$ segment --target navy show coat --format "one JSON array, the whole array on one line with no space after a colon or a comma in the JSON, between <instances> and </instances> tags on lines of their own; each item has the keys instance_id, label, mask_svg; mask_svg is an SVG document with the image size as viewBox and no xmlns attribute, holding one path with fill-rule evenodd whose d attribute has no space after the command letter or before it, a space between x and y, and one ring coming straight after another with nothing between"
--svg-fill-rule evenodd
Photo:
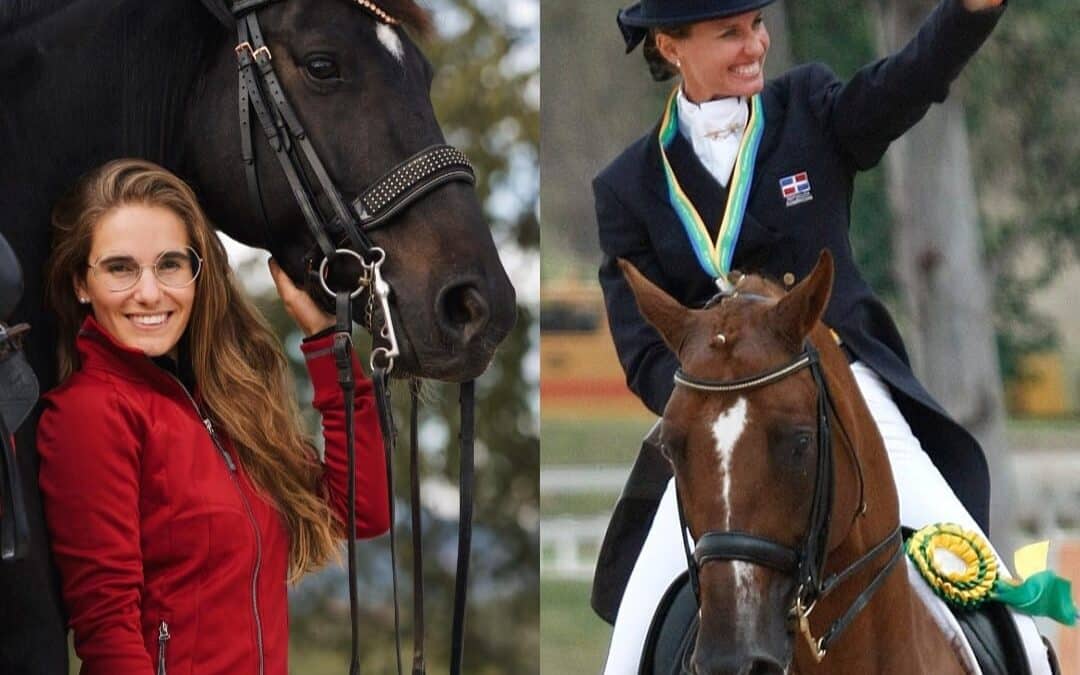
<instances>
[{"instance_id":1,"label":"navy show coat","mask_svg":"<svg viewBox=\"0 0 1080 675\"><path fill-rule=\"evenodd\" d=\"M856 268L848 236L854 177L879 162L890 143L922 118L932 103L944 101L952 81L990 33L1005 8L968 13L959 0L943 0L924 22L915 37L897 53L862 68L845 84L821 63L797 67L766 83L762 96L765 121L744 220L731 267L799 281L811 271L822 248L830 249L835 259L835 281L824 319L861 361L882 377L921 445L977 522L987 531L989 516L989 471L979 443L944 411L913 375L901 337L891 317ZM717 291L713 281L700 267L682 225L668 199L657 137L658 125L602 170L593 183L603 260L599 272L613 339L630 388L659 416L671 394L677 361L655 330L644 321L615 259L626 258L651 280L687 306L700 306ZM611 621L671 469L646 444L616 509L601 551L593 593L594 609ZM715 238L728 195L697 159L689 142L678 133L667 153L678 180ZM789 207L781 193L779 179L806 171L813 199Z\"/></svg>"}]
</instances>

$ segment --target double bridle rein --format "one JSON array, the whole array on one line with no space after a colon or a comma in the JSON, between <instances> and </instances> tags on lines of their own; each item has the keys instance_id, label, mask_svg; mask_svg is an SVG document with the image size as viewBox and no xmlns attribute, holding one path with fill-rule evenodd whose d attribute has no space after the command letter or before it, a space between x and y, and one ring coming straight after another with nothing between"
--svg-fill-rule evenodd
<instances>
[{"instance_id":1,"label":"double bridle rein","mask_svg":"<svg viewBox=\"0 0 1080 675\"><path fill-rule=\"evenodd\" d=\"M400 351L390 306L391 287L380 272L387 253L372 242L367 233L390 222L399 213L437 187L451 181L475 183L473 167L463 153L450 145L431 145L389 170L348 203L334 184L291 105L274 70L271 53L262 35L257 11L280 0L236 0L230 9L236 22L239 83L238 107L242 155L250 199L262 218L268 243L273 241L264 206L253 139L253 127L258 124L278 160L316 245L306 257L307 270L334 300L336 311L334 351L340 385L344 393L348 460L348 542L351 631L350 675L359 673L358 605L355 524L355 455L353 425L355 381L351 365L352 300L367 290L367 308L363 324L386 343L373 349L370 362L385 453L389 491L390 536L394 597L395 649L398 673L402 673L395 534L392 460L396 445L396 432L391 409L389 377ZM450 673L457 675L462 667L465 605L473 504L474 382L461 384L460 493L458 550L451 643ZM423 590L417 438L417 386L412 386L410 487L414 557L414 641L412 674L425 673ZM333 291L327 283L328 267L338 257L352 257L362 269L354 289ZM395 26L398 22L370 0L352 0L381 23ZM319 207L319 192L329 205L329 214Z\"/></svg>"},{"instance_id":2,"label":"double bridle rein","mask_svg":"<svg viewBox=\"0 0 1080 675\"><path fill-rule=\"evenodd\" d=\"M678 369L674 376L675 385L694 390L711 393L729 393L757 389L782 380L804 369L809 369L817 391L817 471L808 529L799 548L794 549L769 539L738 531L707 531L698 538L692 552L684 534L683 539L691 587L700 604L699 569L711 561L745 561L772 569L794 578L797 586L789 617L805 639L815 660L820 663L831 645L868 603L902 556L902 535L899 527L846 568L826 578L825 571L835 484L830 412L844 433L848 448L858 467L858 459L833 404L816 349L807 341L802 352L793 360L765 373L737 380L719 381L696 378ZM817 639L812 634L809 619L817 603L842 583L890 547L895 549L885 564L845 612ZM676 493L682 533L688 531L682 500ZM864 500L856 517L866 511Z\"/></svg>"}]
</instances>

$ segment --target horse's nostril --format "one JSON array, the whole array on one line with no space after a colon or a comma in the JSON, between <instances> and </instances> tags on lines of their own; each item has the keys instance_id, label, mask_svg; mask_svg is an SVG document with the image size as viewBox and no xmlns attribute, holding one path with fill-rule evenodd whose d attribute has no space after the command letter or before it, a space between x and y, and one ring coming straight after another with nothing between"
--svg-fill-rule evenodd
<instances>
[{"instance_id":1,"label":"horse's nostril","mask_svg":"<svg viewBox=\"0 0 1080 675\"><path fill-rule=\"evenodd\" d=\"M755 659L746 672L749 675L784 675L784 669L780 664L773 660L768 658Z\"/></svg>"},{"instance_id":2,"label":"horse's nostril","mask_svg":"<svg viewBox=\"0 0 1080 675\"><path fill-rule=\"evenodd\" d=\"M456 342L462 345L466 344L487 325L490 314L487 301L474 281L459 281L446 286L439 295L436 314L440 328Z\"/></svg>"}]
</instances>

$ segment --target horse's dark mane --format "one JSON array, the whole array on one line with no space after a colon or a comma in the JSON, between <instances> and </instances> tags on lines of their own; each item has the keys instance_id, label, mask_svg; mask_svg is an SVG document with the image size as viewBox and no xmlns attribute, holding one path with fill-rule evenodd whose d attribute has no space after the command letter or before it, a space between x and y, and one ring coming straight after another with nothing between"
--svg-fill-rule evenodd
<instances>
[{"instance_id":1,"label":"horse's dark mane","mask_svg":"<svg viewBox=\"0 0 1080 675\"><path fill-rule=\"evenodd\" d=\"M3 0L0 4L0 37L34 23L56 12L85 0ZM432 21L430 13L413 0L377 0L376 4L393 17L422 37L427 37L432 29Z\"/></svg>"},{"instance_id":2,"label":"horse's dark mane","mask_svg":"<svg viewBox=\"0 0 1080 675\"><path fill-rule=\"evenodd\" d=\"M42 17L70 4L73 0L5 0L0 6L0 36L26 24L34 22Z\"/></svg>"},{"instance_id":3,"label":"horse's dark mane","mask_svg":"<svg viewBox=\"0 0 1080 675\"><path fill-rule=\"evenodd\" d=\"M432 29L432 20L429 12L412 0L376 0L376 2L383 10L422 37L428 36Z\"/></svg>"}]
</instances>

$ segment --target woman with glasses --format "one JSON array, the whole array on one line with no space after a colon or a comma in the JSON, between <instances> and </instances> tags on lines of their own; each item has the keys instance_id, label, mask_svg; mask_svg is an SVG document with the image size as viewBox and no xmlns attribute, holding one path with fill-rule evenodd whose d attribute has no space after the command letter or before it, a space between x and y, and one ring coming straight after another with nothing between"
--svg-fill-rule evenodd
<instances>
[{"instance_id":1,"label":"woman with glasses","mask_svg":"<svg viewBox=\"0 0 1080 675\"><path fill-rule=\"evenodd\" d=\"M325 314L271 262L271 271L287 310L307 337L302 345L324 429L324 460L304 433L281 345L233 277L224 250L186 183L145 160L116 160L85 176L53 212L54 246L47 270L47 297L58 318L60 386L48 394L38 430L41 490L64 599L83 673L119 675L176 672L286 674L288 641L286 585L333 558L347 521L347 466L343 399L331 350L333 318ZM354 357L352 367L357 376L355 417L357 537L378 536L389 527L385 462L370 386Z\"/></svg>"}]
</instances>

